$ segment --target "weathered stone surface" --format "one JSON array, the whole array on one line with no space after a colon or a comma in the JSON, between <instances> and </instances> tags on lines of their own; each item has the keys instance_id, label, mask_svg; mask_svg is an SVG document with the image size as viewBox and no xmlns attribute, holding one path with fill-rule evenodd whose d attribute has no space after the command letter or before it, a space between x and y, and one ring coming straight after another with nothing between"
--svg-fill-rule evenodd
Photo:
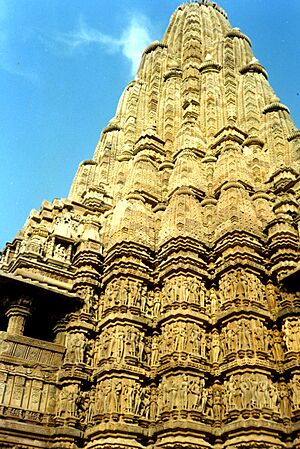
<instances>
[{"instance_id":1,"label":"weathered stone surface","mask_svg":"<svg viewBox=\"0 0 300 449\"><path fill-rule=\"evenodd\" d=\"M174 14L162 42L156 41L145 50L136 79L125 88L115 116L103 131L93 159L80 164L68 198L43 203L40 210L31 213L24 227L3 252L1 273L0 394L0 446L4 448L109 449L190 449L299 448L300 428L300 392L299 193L299 131L295 130L288 108L281 104L268 83L267 72L252 53L250 40L238 29L232 28L224 11L214 3L203 0L182 4Z\"/></svg>"}]
</instances>

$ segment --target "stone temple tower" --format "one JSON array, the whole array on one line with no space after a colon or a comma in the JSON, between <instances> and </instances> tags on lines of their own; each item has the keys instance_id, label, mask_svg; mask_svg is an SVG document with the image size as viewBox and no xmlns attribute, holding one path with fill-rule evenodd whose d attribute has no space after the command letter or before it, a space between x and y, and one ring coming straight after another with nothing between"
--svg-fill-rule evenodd
<instances>
[{"instance_id":1,"label":"stone temple tower","mask_svg":"<svg viewBox=\"0 0 300 449\"><path fill-rule=\"evenodd\" d=\"M224 11L214 3L202 0L184 4L177 9L161 42L156 41L144 51L136 79L125 88L115 115L103 131L93 158L80 164L68 198L43 203L40 210L31 213L24 227L3 252L1 273L0 392L0 448L21 449L270 449L300 449L300 301L298 281L299 256L300 132L295 129L287 107L282 104L269 85L267 72L252 53L250 39L237 28L232 28Z\"/></svg>"}]
</instances>

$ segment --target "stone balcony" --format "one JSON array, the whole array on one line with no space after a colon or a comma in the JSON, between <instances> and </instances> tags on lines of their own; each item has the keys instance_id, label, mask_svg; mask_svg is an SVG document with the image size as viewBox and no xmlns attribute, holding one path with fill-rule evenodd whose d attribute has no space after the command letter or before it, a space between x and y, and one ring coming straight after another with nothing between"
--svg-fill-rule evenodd
<instances>
[{"instance_id":1,"label":"stone balcony","mask_svg":"<svg viewBox=\"0 0 300 449\"><path fill-rule=\"evenodd\" d=\"M0 361L10 363L22 363L47 366L58 369L61 365L65 349L65 347L54 343L40 340L20 335L13 335L6 332L0 332Z\"/></svg>"}]
</instances>

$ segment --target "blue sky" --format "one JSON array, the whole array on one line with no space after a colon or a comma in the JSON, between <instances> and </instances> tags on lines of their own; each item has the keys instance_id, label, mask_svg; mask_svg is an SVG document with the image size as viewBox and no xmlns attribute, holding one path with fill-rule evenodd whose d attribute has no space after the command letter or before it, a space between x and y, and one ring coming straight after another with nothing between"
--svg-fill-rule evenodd
<instances>
[{"instance_id":1,"label":"blue sky","mask_svg":"<svg viewBox=\"0 0 300 449\"><path fill-rule=\"evenodd\" d=\"M66 0L0 0L0 85L1 92L0 115L1 124L0 141L0 247L4 246L6 241L11 241L24 223L31 209L39 209L42 201L67 196L74 175L81 160L91 158L102 129L113 116L120 96L125 86L134 76L142 49L154 40L161 39L172 13L181 2L173 0ZM269 72L270 82L283 103L289 107L296 125L300 128L300 40L299 36L300 0L219 0L219 4L227 11L231 23L249 36L252 41L255 55Z\"/></svg>"}]
</instances>

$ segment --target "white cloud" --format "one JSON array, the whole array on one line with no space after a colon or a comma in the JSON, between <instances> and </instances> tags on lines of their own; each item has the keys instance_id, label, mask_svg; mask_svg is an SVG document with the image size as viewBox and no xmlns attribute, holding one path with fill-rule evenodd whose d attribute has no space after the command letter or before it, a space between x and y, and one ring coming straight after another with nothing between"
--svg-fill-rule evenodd
<instances>
[{"instance_id":1,"label":"white cloud","mask_svg":"<svg viewBox=\"0 0 300 449\"><path fill-rule=\"evenodd\" d=\"M131 19L129 26L123 33L121 38L122 46L122 51L124 55L130 60L131 64L131 72L134 76L138 68L143 50L147 46L152 42L148 28L146 24L146 20L142 17L133 16Z\"/></svg>"},{"instance_id":2,"label":"white cloud","mask_svg":"<svg viewBox=\"0 0 300 449\"><path fill-rule=\"evenodd\" d=\"M134 75L138 68L142 53L145 47L150 44L152 40L150 36L149 28L145 17L141 15L133 15L130 19L128 24L123 31L119 38L103 33L99 30L88 26L81 17L79 21L78 29L72 32L62 33L57 33L55 37L56 41L66 46L72 50L92 44L96 44L100 45L108 52L120 52L131 62L131 74Z\"/></svg>"}]
</instances>

